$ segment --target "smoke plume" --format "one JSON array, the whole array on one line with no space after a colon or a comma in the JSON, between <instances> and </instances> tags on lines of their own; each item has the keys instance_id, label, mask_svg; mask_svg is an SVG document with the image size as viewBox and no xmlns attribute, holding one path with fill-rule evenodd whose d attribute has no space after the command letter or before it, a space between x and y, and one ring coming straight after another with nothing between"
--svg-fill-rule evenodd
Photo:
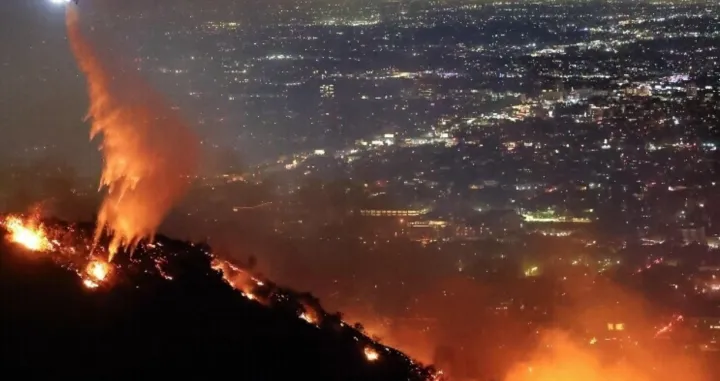
<instances>
[{"instance_id":1,"label":"smoke plume","mask_svg":"<svg viewBox=\"0 0 720 381\"><path fill-rule=\"evenodd\" d=\"M111 256L121 247L133 248L140 240L152 237L165 216L186 191L197 168L198 140L156 93L129 70L121 70L108 60L103 59L83 35L80 28L77 10L73 7L67 7L67 25L69 40L80 69L87 77L90 106L87 118L92 121L91 139L102 135L101 151L104 159L100 188L107 191L99 210L96 240L107 230L111 238L110 248Z\"/></svg>"}]
</instances>

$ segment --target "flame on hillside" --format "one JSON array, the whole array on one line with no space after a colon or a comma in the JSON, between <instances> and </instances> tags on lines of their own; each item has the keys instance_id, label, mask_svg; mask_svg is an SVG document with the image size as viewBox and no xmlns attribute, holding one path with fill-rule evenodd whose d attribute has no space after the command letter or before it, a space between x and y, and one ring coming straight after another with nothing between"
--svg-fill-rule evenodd
<instances>
[{"instance_id":1,"label":"flame on hillside","mask_svg":"<svg viewBox=\"0 0 720 381\"><path fill-rule=\"evenodd\" d=\"M213 269L221 273L226 283L227 283L237 290L241 292L242 295L251 300L256 300L261 301L256 297L255 292L256 288L264 286L263 282L255 278L249 273L229 262L217 259L214 259L211 265Z\"/></svg>"},{"instance_id":2,"label":"flame on hillside","mask_svg":"<svg viewBox=\"0 0 720 381\"><path fill-rule=\"evenodd\" d=\"M0 219L0 226L8 231L7 240L31 252L44 253L56 262L75 271L82 280L85 286L92 289L96 288L108 281L111 270L110 264L104 260L90 254L90 246L82 250L75 247L62 245L55 237L61 234L54 232L39 222L38 217L24 217L16 215L11 215Z\"/></svg>"},{"instance_id":3,"label":"flame on hillside","mask_svg":"<svg viewBox=\"0 0 720 381\"><path fill-rule=\"evenodd\" d=\"M96 261L92 262L88 265L87 273L96 279L100 281L105 280L109 271L108 264L103 262Z\"/></svg>"},{"instance_id":4,"label":"flame on hillside","mask_svg":"<svg viewBox=\"0 0 720 381\"><path fill-rule=\"evenodd\" d=\"M83 284L87 287L91 289L97 288L107 279L110 272L111 268L110 264L104 261L100 260L92 260L88 265L85 271L86 276L83 280Z\"/></svg>"},{"instance_id":5,"label":"flame on hillside","mask_svg":"<svg viewBox=\"0 0 720 381\"><path fill-rule=\"evenodd\" d=\"M108 190L99 211L95 243L106 230L110 233L109 260L122 246L133 250L142 239L152 239L164 217L186 191L195 172L199 144L197 139L161 99L139 79L131 75L129 70L117 70L108 62L102 59L82 34L79 24L79 17L75 7L67 7L67 26L70 43L81 71L86 75L90 102L88 119L92 120L91 138L102 135L101 150L105 159L100 188Z\"/></svg>"},{"instance_id":6,"label":"flame on hillside","mask_svg":"<svg viewBox=\"0 0 720 381\"><path fill-rule=\"evenodd\" d=\"M314 325L318 323L318 319L312 311L303 311L299 316L299 318L305 321L310 324Z\"/></svg>"},{"instance_id":7,"label":"flame on hillside","mask_svg":"<svg viewBox=\"0 0 720 381\"><path fill-rule=\"evenodd\" d=\"M7 240L31 252L41 253L57 264L77 274L85 288L92 289L112 287L116 282L116 278L132 269L120 264L111 264L103 258L106 253L102 246L92 246L92 238L74 226L58 225L46 226L36 217L25 217L17 215L0 217L0 227L7 231ZM368 362L375 362L381 358L380 348L389 352L390 348L381 346L378 342L362 335L353 329L351 325L324 312L318 302L308 295L281 288L230 262L215 257L209 252L205 252L211 259L211 267L220 273L225 281L247 299L269 307L278 307L282 310L296 311L296 317L317 328L331 323L334 329L348 330L360 345L360 349ZM174 252L170 251L161 242L140 244L145 255L130 259L128 266L139 263L151 263L157 272L157 276L168 281L173 281L174 273L168 273L168 255L174 256ZM437 379L437 374L424 370L420 364L405 356L408 364L414 367L419 374L427 375L431 379ZM148 273L148 268L142 268L144 273Z\"/></svg>"},{"instance_id":8,"label":"flame on hillside","mask_svg":"<svg viewBox=\"0 0 720 381\"><path fill-rule=\"evenodd\" d=\"M22 246L28 250L32 251L43 252L51 250L55 247L48 238L44 226L32 220L25 221L21 218L17 216L10 216L2 221L2 225L9 231L9 240Z\"/></svg>"},{"instance_id":9,"label":"flame on hillside","mask_svg":"<svg viewBox=\"0 0 720 381\"><path fill-rule=\"evenodd\" d=\"M369 347L364 348L364 353L368 361L373 362L378 360L380 356L378 351L377 351L373 348Z\"/></svg>"}]
</instances>

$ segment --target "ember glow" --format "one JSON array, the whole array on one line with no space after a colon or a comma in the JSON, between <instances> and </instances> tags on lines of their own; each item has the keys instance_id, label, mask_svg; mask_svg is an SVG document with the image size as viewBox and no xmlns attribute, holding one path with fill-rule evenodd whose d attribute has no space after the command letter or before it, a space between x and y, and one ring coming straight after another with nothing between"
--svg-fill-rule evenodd
<instances>
[{"instance_id":1,"label":"ember glow","mask_svg":"<svg viewBox=\"0 0 720 381\"><path fill-rule=\"evenodd\" d=\"M364 353L368 361L373 362L378 360L379 358L379 353L374 349L370 347L366 347L364 350Z\"/></svg>"},{"instance_id":2,"label":"ember glow","mask_svg":"<svg viewBox=\"0 0 720 381\"><path fill-rule=\"evenodd\" d=\"M264 285L262 282L254 278L251 274L227 261L216 259L214 259L211 265L213 269L220 272L227 283L237 290L241 292L242 295L251 300L255 300L257 299L253 292L256 287L260 287Z\"/></svg>"},{"instance_id":3,"label":"ember glow","mask_svg":"<svg viewBox=\"0 0 720 381\"><path fill-rule=\"evenodd\" d=\"M109 265L102 261L97 260L90 263L87 268L86 272L90 276L95 280L99 281L103 281L107 278L109 271Z\"/></svg>"},{"instance_id":4,"label":"ember glow","mask_svg":"<svg viewBox=\"0 0 720 381\"><path fill-rule=\"evenodd\" d=\"M86 267L84 272L78 272L78 274L83 280L83 284L90 289L95 289L108 282L111 269L111 265L103 260L99 259L95 259L90 261Z\"/></svg>"},{"instance_id":5,"label":"ember glow","mask_svg":"<svg viewBox=\"0 0 720 381\"><path fill-rule=\"evenodd\" d=\"M168 256L173 257L175 253L164 248L163 242L143 243L137 248L145 254L136 258L131 257L127 263L113 264L104 259L108 251L102 246L93 244L93 238L91 232L73 225L58 223L41 224L39 218L12 215L0 218L0 228L7 230L6 239L33 252L41 253L56 264L78 275L83 286L89 290L106 289L114 286L118 278L124 278L127 274L137 270L132 268L136 264L145 263L144 272L156 270L155 276L170 282L175 278L169 268ZM224 281L246 298L270 308L277 306L286 311L297 310L296 318L318 328L332 320L326 320L330 315L310 296L277 286L246 269L216 257L209 251L204 251L211 259L211 267L221 275ZM370 363L380 360L380 349L390 352L391 348L381 346L377 341L361 334L344 321L335 318L336 329L349 330L361 346L357 348ZM420 364L405 356L405 360L419 372L425 372ZM427 372L428 380L438 379L435 373Z\"/></svg>"},{"instance_id":6,"label":"ember glow","mask_svg":"<svg viewBox=\"0 0 720 381\"><path fill-rule=\"evenodd\" d=\"M91 255L84 256L83 252L90 253L90 246L82 250L72 246L64 247L56 240L52 238L53 232L38 221L38 217L26 217L15 215L11 215L0 219L0 225L8 231L8 240L30 251L47 254L54 261L67 268L73 268L83 281L86 287L92 289L97 288L108 280L111 267L108 263L100 259L93 259ZM81 263L88 263L83 269Z\"/></svg>"},{"instance_id":7,"label":"ember glow","mask_svg":"<svg viewBox=\"0 0 720 381\"><path fill-rule=\"evenodd\" d=\"M88 117L92 122L90 138L102 135L101 149L104 159L100 188L108 191L98 213L98 223L95 238L96 243L106 230L110 235L109 255L110 260L120 248L126 247L133 250L142 239L152 239L163 218L186 191L195 172L199 144L197 139L164 102L139 79L129 75L130 70L119 70L100 56L82 34L79 23L79 17L75 7L67 7L67 26L70 43L81 71L86 75L90 102Z\"/></svg>"},{"instance_id":8,"label":"ember glow","mask_svg":"<svg viewBox=\"0 0 720 381\"><path fill-rule=\"evenodd\" d=\"M537 352L528 364L519 365L506 377L505 381L602 381L608 380L623 381L651 381L646 376L629 365L623 363L610 366L605 365L590 351L575 343L566 335L559 333L552 333L547 336Z\"/></svg>"},{"instance_id":9,"label":"ember glow","mask_svg":"<svg viewBox=\"0 0 720 381\"><path fill-rule=\"evenodd\" d=\"M317 323L317 319L310 313L306 312L302 312L299 316L300 319L304 320L310 324L315 324Z\"/></svg>"},{"instance_id":10,"label":"ember glow","mask_svg":"<svg viewBox=\"0 0 720 381\"><path fill-rule=\"evenodd\" d=\"M625 347L627 358L619 361L605 361L597 345L588 345L573 339L567 334L559 331L543 333L543 340L526 363L517 365L506 377L504 381L608 381L652 381L681 380L696 381L705 380L701 369L693 359L675 354L669 357L657 357L662 355L658 347L651 345L644 347L642 343ZM609 352L617 349L608 348Z\"/></svg>"},{"instance_id":11,"label":"ember glow","mask_svg":"<svg viewBox=\"0 0 720 381\"><path fill-rule=\"evenodd\" d=\"M30 220L26 221L17 216L10 216L3 220L2 224L10 233L9 240L24 247L29 250L42 252L51 250L53 249L53 245L48 238L44 228L42 225Z\"/></svg>"}]
</instances>

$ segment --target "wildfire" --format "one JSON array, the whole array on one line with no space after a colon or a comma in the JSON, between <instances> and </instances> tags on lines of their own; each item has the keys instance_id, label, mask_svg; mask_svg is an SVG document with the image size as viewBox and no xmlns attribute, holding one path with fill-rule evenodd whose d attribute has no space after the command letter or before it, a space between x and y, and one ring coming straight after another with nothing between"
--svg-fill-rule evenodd
<instances>
[{"instance_id":1,"label":"wildfire","mask_svg":"<svg viewBox=\"0 0 720 381\"><path fill-rule=\"evenodd\" d=\"M23 221L23 219L17 216L9 216L2 221L2 225L9 231L9 240L26 248L32 251L43 252L52 250L54 247L53 243L48 239L47 234L43 226L32 221Z\"/></svg>"},{"instance_id":2,"label":"wildfire","mask_svg":"<svg viewBox=\"0 0 720 381\"><path fill-rule=\"evenodd\" d=\"M623 363L610 365L603 364L592 352L575 343L565 334L554 333L544 339L543 345L539 346L537 352L531 355L528 363L522 363L515 366L506 377L505 381L603 381L607 380L624 381L637 380L648 381L643 373L631 365Z\"/></svg>"},{"instance_id":3,"label":"wildfire","mask_svg":"<svg viewBox=\"0 0 720 381\"><path fill-rule=\"evenodd\" d=\"M304 312L299 315L299 318L305 321L310 324L315 324L317 323L317 319L313 316L307 312Z\"/></svg>"},{"instance_id":4,"label":"wildfire","mask_svg":"<svg viewBox=\"0 0 720 381\"><path fill-rule=\"evenodd\" d=\"M373 362L378 360L380 356L378 352L374 349L370 347L365 347L364 352L365 356L368 361Z\"/></svg>"},{"instance_id":5,"label":"wildfire","mask_svg":"<svg viewBox=\"0 0 720 381\"><path fill-rule=\"evenodd\" d=\"M8 230L7 239L33 251L46 253L47 257L57 264L76 273L80 278L84 287L93 290L105 285L112 286L112 279L116 270L122 271L122 267L115 267L108 261L97 255L104 252L102 247L92 246L92 236L82 234L72 226L58 225L42 225L36 217L9 216L0 219L0 226ZM213 269L219 271L225 281L248 299L269 306L276 302L292 302L295 297L293 293L264 282L245 269L236 266L230 262L213 258L211 265ZM319 322L323 320L324 313L320 307L301 299L296 299L301 307L297 317L312 325L319 327ZM381 358L376 341L364 340L356 336L355 340L363 343L362 352L368 362L375 362ZM157 270L157 275L168 281L172 281L173 277L165 271L168 259L154 257L149 264ZM153 250L163 245L159 243L143 245L143 248ZM341 321L338 328L348 329L349 325ZM434 373L430 379L438 379ZM411 364L418 365L408 358ZM130 259L133 263L138 260Z\"/></svg>"},{"instance_id":6,"label":"wildfire","mask_svg":"<svg viewBox=\"0 0 720 381\"><path fill-rule=\"evenodd\" d=\"M86 75L90 102L88 117L92 122L90 137L102 136L101 149L104 161L100 187L108 190L99 211L95 237L96 244L106 230L111 236L109 251L110 261L120 248L127 247L133 250L143 239L152 239L163 218L189 187L189 179L195 174L199 143L197 139L162 100L140 80L130 75L132 71L116 68L113 63L103 59L81 32L78 13L75 7L67 7L67 25L69 41L81 71Z\"/></svg>"},{"instance_id":7,"label":"wildfire","mask_svg":"<svg viewBox=\"0 0 720 381\"><path fill-rule=\"evenodd\" d=\"M77 270L78 275L82 278L84 285L88 288L93 289L99 287L100 284L107 280L111 267L107 262L99 259L90 259L89 262L85 262L82 255L77 255L81 252L74 247L63 247L58 241L51 239L51 232L42 224L38 222L36 217L25 218L16 215L12 215L0 220L0 226L4 227L8 232L8 240L34 252L48 253L53 260L67 265L70 263L88 263L83 271ZM76 268L76 266L70 266Z\"/></svg>"},{"instance_id":8,"label":"wildfire","mask_svg":"<svg viewBox=\"0 0 720 381\"><path fill-rule=\"evenodd\" d=\"M85 269L84 273L79 273L79 275L83 280L84 286L90 289L95 289L108 280L109 275L111 271L111 264L99 259L94 259L89 262Z\"/></svg>"},{"instance_id":9,"label":"wildfire","mask_svg":"<svg viewBox=\"0 0 720 381\"><path fill-rule=\"evenodd\" d=\"M94 289L99 287L99 284L94 281L90 279L84 279L83 282L84 286L90 289Z\"/></svg>"},{"instance_id":10,"label":"wildfire","mask_svg":"<svg viewBox=\"0 0 720 381\"><path fill-rule=\"evenodd\" d=\"M99 261L93 261L88 265L86 273L96 280L101 281L105 280L109 272L109 266L107 263Z\"/></svg>"}]
</instances>

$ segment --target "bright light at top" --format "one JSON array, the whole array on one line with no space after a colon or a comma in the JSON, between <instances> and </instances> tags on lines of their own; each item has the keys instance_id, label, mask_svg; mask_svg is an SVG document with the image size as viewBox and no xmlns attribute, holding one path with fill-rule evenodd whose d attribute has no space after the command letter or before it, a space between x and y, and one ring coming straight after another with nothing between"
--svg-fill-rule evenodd
<instances>
[{"instance_id":1,"label":"bright light at top","mask_svg":"<svg viewBox=\"0 0 720 381\"><path fill-rule=\"evenodd\" d=\"M68 4L73 0L50 0L51 3L56 4Z\"/></svg>"}]
</instances>

